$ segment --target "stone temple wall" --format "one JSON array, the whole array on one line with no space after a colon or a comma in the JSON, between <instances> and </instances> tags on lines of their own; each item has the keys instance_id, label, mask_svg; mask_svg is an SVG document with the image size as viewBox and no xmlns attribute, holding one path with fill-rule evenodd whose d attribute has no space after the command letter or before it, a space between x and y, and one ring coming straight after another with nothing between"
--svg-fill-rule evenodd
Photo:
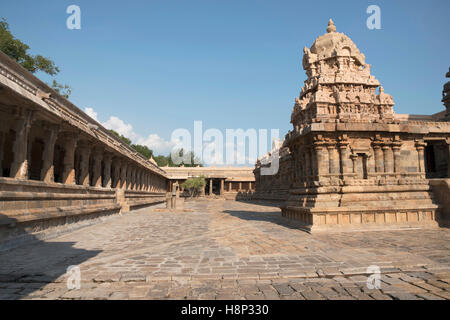
<instances>
[{"instance_id":1,"label":"stone temple wall","mask_svg":"<svg viewBox=\"0 0 450 320\"><path fill-rule=\"evenodd\" d=\"M449 179L450 124L442 113L432 117L409 117L395 115L393 108L394 102L392 97L384 92L378 81L370 72L370 65L365 63L365 57L347 36L337 32L331 19L326 34L318 37L310 49L304 48L303 65L308 77L293 108L291 119L293 130L288 133L280 149L288 149L290 161L280 161L280 171L277 175L264 177L259 174L261 168L268 165L257 163L255 171L256 179L256 190L264 189L286 199L281 206L283 216L300 221L307 231L394 228L435 226L446 209L433 193L429 179ZM277 185L284 178L282 189ZM287 197L281 190L288 188ZM285 177L287 170L291 173L291 177Z\"/></svg>"},{"instance_id":2,"label":"stone temple wall","mask_svg":"<svg viewBox=\"0 0 450 320\"><path fill-rule=\"evenodd\" d=\"M122 142L102 126L0 51L0 241L24 233L36 232L48 227L124 211L165 201L167 185L167 174L153 162L143 157L130 147Z\"/></svg>"}]
</instances>

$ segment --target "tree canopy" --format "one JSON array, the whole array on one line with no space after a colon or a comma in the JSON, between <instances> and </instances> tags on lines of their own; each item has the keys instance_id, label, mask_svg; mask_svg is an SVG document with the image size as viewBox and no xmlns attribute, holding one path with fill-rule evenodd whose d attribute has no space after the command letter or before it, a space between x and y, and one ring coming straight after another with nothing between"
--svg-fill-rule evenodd
<instances>
[{"instance_id":1,"label":"tree canopy","mask_svg":"<svg viewBox=\"0 0 450 320\"><path fill-rule=\"evenodd\" d=\"M5 18L0 19L0 50L16 61L18 63L27 70L33 73L41 71L53 77L59 73L59 69L52 60L41 55L33 55L29 53L30 47L19 39L15 38L11 32L9 25ZM71 95L71 88L67 85L62 85L53 79L52 84L49 84L53 89L63 96L67 98Z\"/></svg>"},{"instance_id":2,"label":"tree canopy","mask_svg":"<svg viewBox=\"0 0 450 320\"><path fill-rule=\"evenodd\" d=\"M206 183L204 176L199 176L201 177L195 177L189 178L184 182L181 185L188 193L190 197L192 197L199 194L204 187L205 187Z\"/></svg>"},{"instance_id":3,"label":"tree canopy","mask_svg":"<svg viewBox=\"0 0 450 320\"><path fill-rule=\"evenodd\" d=\"M188 167L203 166L202 164L194 164L194 160L200 162L193 152L188 152L191 163L185 163L175 164L172 160L170 155L166 156L162 155L154 156L153 150L149 149L146 145L132 144L130 139L120 134L114 130L110 129L109 131L118 138L126 144L142 155L147 159L153 158L160 167L166 166L173 167L177 167L184 166ZM181 157L185 154L183 149L179 149L178 153Z\"/></svg>"}]
</instances>

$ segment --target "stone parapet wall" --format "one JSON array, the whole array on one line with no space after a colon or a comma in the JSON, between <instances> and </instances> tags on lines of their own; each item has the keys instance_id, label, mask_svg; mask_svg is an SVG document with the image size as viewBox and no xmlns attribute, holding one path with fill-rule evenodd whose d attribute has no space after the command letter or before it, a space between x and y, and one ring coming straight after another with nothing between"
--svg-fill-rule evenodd
<instances>
[{"instance_id":1,"label":"stone parapet wall","mask_svg":"<svg viewBox=\"0 0 450 320\"><path fill-rule=\"evenodd\" d=\"M54 183L46 183L41 181L21 180L9 178L0 178L0 242L8 239L26 234L31 234L42 231L51 227L58 226L121 212L126 212L130 209L165 202L165 192L125 191L121 189L104 188Z\"/></svg>"},{"instance_id":2,"label":"stone parapet wall","mask_svg":"<svg viewBox=\"0 0 450 320\"><path fill-rule=\"evenodd\" d=\"M125 192L125 201L127 205L128 205L130 209L135 209L146 206L166 202L166 192L153 192L137 191L133 191L129 190Z\"/></svg>"}]
</instances>

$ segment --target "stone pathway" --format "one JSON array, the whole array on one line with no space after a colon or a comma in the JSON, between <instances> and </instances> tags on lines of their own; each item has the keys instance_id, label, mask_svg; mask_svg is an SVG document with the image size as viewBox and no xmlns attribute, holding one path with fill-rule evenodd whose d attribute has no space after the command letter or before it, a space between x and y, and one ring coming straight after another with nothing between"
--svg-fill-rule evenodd
<instances>
[{"instance_id":1,"label":"stone pathway","mask_svg":"<svg viewBox=\"0 0 450 320\"><path fill-rule=\"evenodd\" d=\"M193 212L170 212L148 208L135 211L126 215L107 217L103 222L80 229L51 240L39 241L0 254L0 299L302 299L450 299L450 229L360 232L311 235L300 230L290 221L282 218L277 208L224 200L186 202L185 207ZM73 290L67 289L67 268L72 265L79 266L81 274L81 288ZM381 273L380 289L367 289L368 266L379 266Z\"/></svg>"}]
</instances>

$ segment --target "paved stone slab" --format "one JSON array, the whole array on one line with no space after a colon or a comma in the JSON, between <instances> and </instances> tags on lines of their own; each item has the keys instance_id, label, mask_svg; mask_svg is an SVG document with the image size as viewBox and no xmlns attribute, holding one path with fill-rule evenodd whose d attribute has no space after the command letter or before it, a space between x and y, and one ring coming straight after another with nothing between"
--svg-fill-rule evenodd
<instances>
[{"instance_id":1,"label":"paved stone slab","mask_svg":"<svg viewBox=\"0 0 450 320\"><path fill-rule=\"evenodd\" d=\"M0 297L12 299L334 299L449 299L450 265L450 231L446 229L336 233L311 235L293 227L289 221L282 218L278 208L223 200L185 202L188 212L141 209L122 216L113 216L100 223L75 230L52 240L38 242L0 253ZM367 289L368 266L379 266L381 273L381 289ZM81 281L79 290L68 290L67 281L71 274L67 273L68 266L79 266Z\"/></svg>"}]
</instances>

